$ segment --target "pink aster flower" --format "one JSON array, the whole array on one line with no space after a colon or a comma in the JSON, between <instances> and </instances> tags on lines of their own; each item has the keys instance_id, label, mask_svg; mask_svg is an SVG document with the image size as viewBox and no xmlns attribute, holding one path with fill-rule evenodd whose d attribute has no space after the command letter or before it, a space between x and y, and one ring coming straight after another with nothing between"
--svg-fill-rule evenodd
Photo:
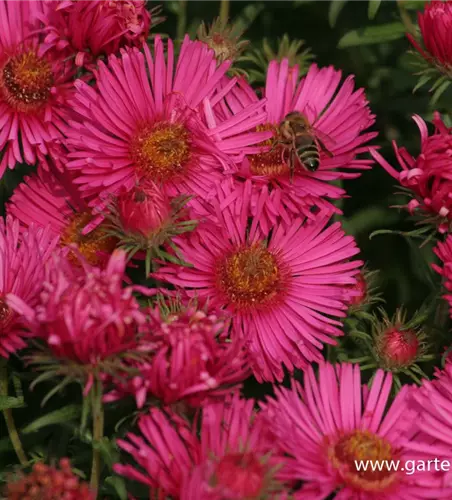
<instances>
[{"instance_id":1,"label":"pink aster flower","mask_svg":"<svg viewBox=\"0 0 452 500\"><path fill-rule=\"evenodd\" d=\"M138 329L145 321L145 316L133 295L134 287L122 287L126 262L125 253L118 250L114 252L104 270L90 265L80 256L82 269L74 266L61 254L54 255L51 265L48 265L43 290L35 307L26 300L13 292L8 297L8 304L18 313L25 317L32 332L46 341L54 358L86 366L96 366L109 357L125 352L136 347L138 340Z\"/></svg>"},{"instance_id":2,"label":"pink aster flower","mask_svg":"<svg viewBox=\"0 0 452 500\"><path fill-rule=\"evenodd\" d=\"M238 339L232 343L228 338L228 329L230 320L225 313L208 306L198 306L194 303L173 305L171 302L165 306L171 308L165 314L160 306L149 311L150 315L147 330L146 343L151 345L153 352L148 361L133 363L139 373L127 382L116 381L116 389L106 396L105 401L113 401L128 393L134 394L139 408L143 406L149 394L169 404L182 400L194 407L199 406L207 400L216 400L224 398L227 394L239 390L242 382L250 375L249 360L242 341Z\"/></svg>"},{"instance_id":3,"label":"pink aster flower","mask_svg":"<svg viewBox=\"0 0 452 500\"><path fill-rule=\"evenodd\" d=\"M164 266L155 274L156 278L184 288L190 293L207 298L215 305L230 311L233 316L233 337L244 337L253 356L253 371L259 380L281 380L283 376L282 364L291 371L296 367L305 368L309 362L322 359L320 351L324 343L335 344L334 337L342 334L339 319L345 316L351 297L357 293L351 286L356 283L355 277L362 262L350 259L359 252L353 238L344 234L339 223L328 225L331 213L320 213L314 221L307 221L303 218L295 218L288 224L278 223L268 227L260 225L261 213L256 214L250 223L250 180L243 190L234 189L224 182L220 187L216 198L211 200L216 217L207 218L195 231L176 241L184 260L192 264L191 268L172 265ZM264 206L266 196L263 191L260 207Z\"/></svg>"},{"instance_id":4,"label":"pink aster flower","mask_svg":"<svg viewBox=\"0 0 452 500\"><path fill-rule=\"evenodd\" d=\"M434 455L452 463L452 423L450 417L452 409L452 363L448 361L443 371L437 369L435 374L437 378L432 381L424 379L421 389L413 393L414 399L419 405L420 417L418 421L418 425L421 431L431 438L436 449ZM444 483L449 491L452 486L452 471L448 470L444 478Z\"/></svg>"},{"instance_id":5,"label":"pink aster flower","mask_svg":"<svg viewBox=\"0 0 452 500\"><path fill-rule=\"evenodd\" d=\"M48 229L38 228L32 225L27 231L20 234L19 221L8 215L5 220L0 219L0 262L1 266L0 281L0 356L8 358L10 354L15 352L26 345L23 339L28 335L23 318L7 305L6 295L12 293L28 303L33 309L39 301L39 296L42 289L45 273L44 267L57 243L57 239L52 237L51 233Z\"/></svg>"},{"instance_id":6,"label":"pink aster flower","mask_svg":"<svg viewBox=\"0 0 452 500\"><path fill-rule=\"evenodd\" d=\"M52 173L41 171L39 173L25 178L23 182L17 186L7 204L7 212L17 218L25 228L32 224L43 227L47 226L52 234L60 237L60 246L77 245L78 251L92 264L104 264L115 247L116 241L110 237L106 238L101 227L92 227L94 218L86 202L82 199L69 175L56 172ZM72 262L79 262L73 254ZM85 230L90 230L86 235Z\"/></svg>"},{"instance_id":7,"label":"pink aster flower","mask_svg":"<svg viewBox=\"0 0 452 500\"><path fill-rule=\"evenodd\" d=\"M54 141L60 141L70 115L70 109L67 103L72 93L73 85L71 79L73 75L72 65L61 56L51 51L44 53L38 34L33 35L36 20L33 14L35 10L33 2L12 2L0 0L1 34L0 45L0 150L4 153L0 164L0 178L7 167L13 169L16 163L24 163L35 164L37 157L55 153L51 146Z\"/></svg>"},{"instance_id":8,"label":"pink aster flower","mask_svg":"<svg viewBox=\"0 0 452 500\"><path fill-rule=\"evenodd\" d=\"M176 499L187 500L203 500L263 498L275 499L282 488L281 484L274 481L275 466L282 465L284 458L272 455L272 444L267 440L268 431L262 420L254 413L254 400L244 400L236 396L227 398L224 402L205 406L202 412L202 419L199 439L195 429L177 415L153 408L149 414L141 417L138 424L141 436L130 433L126 436L127 440L118 440L118 446L131 455L144 472L130 465L115 464L115 472L144 484Z\"/></svg>"},{"instance_id":9,"label":"pink aster flower","mask_svg":"<svg viewBox=\"0 0 452 500\"><path fill-rule=\"evenodd\" d=\"M435 253L442 262L442 267L436 264L432 264L433 269L439 273L443 278L443 285L447 292L443 297L444 299L448 301L450 309L450 315L452 318L452 235L448 235L444 242L439 242L434 250Z\"/></svg>"},{"instance_id":10,"label":"pink aster flower","mask_svg":"<svg viewBox=\"0 0 452 500\"><path fill-rule=\"evenodd\" d=\"M412 213L419 213L426 222L432 221L438 227L438 231L443 233L448 230L452 216L452 140L451 129L447 128L441 119L439 113L435 113L433 122L435 129L433 134L429 135L426 123L418 116L414 114L413 118L419 128L421 137L421 152L417 157L413 157L404 147L398 147L394 141L393 145L395 154L402 170L397 172L378 152L372 151L375 160L394 178L411 193L412 199L407 205L407 209Z\"/></svg>"},{"instance_id":11,"label":"pink aster flower","mask_svg":"<svg viewBox=\"0 0 452 500\"><path fill-rule=\"evenodd\" d=\"M434 456L434 449L428 446L428 441L418 441L416 423L419 414L411 408L410 395L415 388L404 386L389 406L388 401L391 392L392 376L380 370L376 372L371 388L361 385L360 369L358 365L345 364L333 366L323 362L316 379L312 365L305 373L304 386L294 381L291 389L281 388L276 389L276 399L270 399L262 406L281 451L288 455L287 466L279 472L282 480L304 480L304 485L295 498L318 500L327 499L336 490L336 500L407 500L451 498L452 489L441 487L440 479L435 471L419 471L409 474L401 470L395 471L387 467L382 470L357 470L356 461L399 461L399 468L406 466L405 471L409 471L411 467L409 460L422 460L426 462Z\"/></svg>"},{"instance_id":12,"label":"pink aster flower","mask_svg":"<svg viewBox=\"0 0 452 500\"><path fill-rule=\"evenodd\" d=\"M258 130L270 130L274 135L263 144L267 146L254 154L246 155L236 167L236 176L253 179L253 205L257 205L260 190L266 185L271 193L267 201L266 215L272 222L279 214L286 219L298 214L309 215L312 207L316 205L321 208L333 206L322 197L336 199L343 197L346 191L327 182L334 180L354 178L360 175L357 171L370 168L371 159L359 159L360 154L368 151L366 143L378 134L373 132L365 132L375 121L369 109L363 88L355 91L353 77L349 77L341 84L342 73L330 67L319 69L314 63L305 77L298 83L298 66L290 67L287 59L280 62L272 61L268 68L264 97L266 101L267 123L258 126ZM310 172L297 162L291 177L288 161L289 153L277 145L279 126L289 112L299 112L308 120L309 126L313 127L317 138L324 144L325 150L321 149L319 168L314 172ZM249 84L243 78L212 111L214 124L220 123L260 100Z\"/></svg>"},{"instance_id":13,"label":"pink aster flower","mask_svg":"<svg viewBox=\"0 0 452 500\"><path fill-rule=\"evenodd\" d=\"M408 34L407 35L413 45L428 62L443 67L445 71L450 71L452 66L452 41L450 35L452 24L452 6L450 1L437 0L433 0L429 2L426 2L424 12L418 12L418 22L421 33L423 45L425 49L421 47L420 43L414 39L412 35Z\"/></svg>"},{"instance_id":14,"label":"pink aster flower","mask_svg":"<svg viewBox=\"0 0 452 500\"><path fill-rule=\"evenodd\" d=\"M100 56L117 53L121 47L140 45L147 39L151 23L151 14L146 8L146 2L142 0L131 0L111 1L99 0L87 1L67 0L63 1L43 0L43 12L39 17L43 24L46 37L44 41L47 47L54 47L76 55L76 61L78 65L89 63Z\"/></svg>"},{"instance_id":15,"label":"pink aster flower","mask_svg":"<svg viewBox=\"0 0 452 500\"><path fill-rule=\"evenodd\" d=\"M217 127L209 128L203 123L201 105L213 92L230 65L228 61L217 67L214 52L201 43L184 39L179 56L175 61L172 40L167 41L168 57L164 57L164 43L157 37L154 43L154 53L145 45L143 54L136 49L123 50L120 58L111 55L108 65L99 62L99 70L95 72L97 83L96 89L80 81L76 84L78 89L73 106L81 117L79 123L71 123L67 142L70 150L67 168L77 174L77 182L84 194L104 197L110 193L115 193L122 186L129 190L138 182L148 180L163 184L171 197L181 194L198 194L205 197L222 175L223 166L231 161L229 155L240 154L250 145L266 138L269 134L248 132L266 117L262 111L255 116L256 110L263 110L260 102Z\"/></svg>"}]
</instances>

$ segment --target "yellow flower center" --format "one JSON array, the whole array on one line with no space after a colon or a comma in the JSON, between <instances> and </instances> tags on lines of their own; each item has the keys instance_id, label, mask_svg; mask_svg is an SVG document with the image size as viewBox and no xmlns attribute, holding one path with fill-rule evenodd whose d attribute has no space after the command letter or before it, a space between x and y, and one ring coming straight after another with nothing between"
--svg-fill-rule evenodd
<instances>
[{"instance_id":1,"label":"yellow flower center","mask_svg":"<svg viewBox=\"0 0 452 500\"><path fill-rule=\"evenodd\" d=\"M73 216L65 229L61 238L61 245L66 246L72 244L76 244L80 252L91 265L98 265L102 257L100 254L104 253L109 254L113 251L117 243L115 238L111 237L106 237L102 227L98 227L86 235L82 235L82 231L92 219L91 213L78 213ZM78 263L77 257L71 253L68 258L74 263Z\"/></svg>"},{"instance_id":2,"label":"yellow flower center","mask_svg":"<svg viewBox=\"0 0 452 500\"><path fill-rule=\"evenodd\" d=\"M134 161L143 175L151 179L155 182L166 182L183 173L186 169L190 156L190 134L183 125L160 122L151 127L147 126L140 130L133 140L131 146L131 154Z\"/></svg>"},{"instance_id":3,"label":"yellow flower center","mask_svg":"<svg viewBox=\"0 0 452 500\"><path fill-rule=\"evenodd\" d=\"M252 306L258 306L266 303L278 294L281 280L280 270L278 264L274 255L261 245L254 245L250 247L241 249L226 257L219 265L217 271L217 282L218 286L227 296L232 303L241 308L246 308Z\"/></svg>"},{"instance_id":4,"label":"yellow flower center","mask_svg":"<svg viewBox=\"0 0 452 500\"><path fill-rule=\"evenodd\" d=\"M54 80L52 69L50 64L44 59L38 56L35 51L30 50L9 59L3 68L1 85L5 100L12 106L21 111L32 110L36 110L46 103L50 95Z\"/></svg>"},{"instance_id":5,"label":"yellow flower center","mask_svg":"<svg viewBox=\"0 0 452 500\"><path fill-rule=\"evenodd\" d=\"M252 174L260 176L265 175L275 177L282 175L287 175L289 172L289 168L287 164L282 161L282 148L277 145L274 149L260 153L249 155L248 159L250 163L250 170ZM257 132L273 130L275 135L273 138L268 139L262 143L262 147L268 147L272 148L274 146L277 135L277 128L272 124L265 124L257 127Z\"/></svg>"},{"instance_id":6,"label":"yellow flower center","mask_svg":"<svg viewBox=\"0 0 452 500\"><path fill-rule=\"evenodd\" d=\"M338 471L345 483L354 488L364 491L368 491L379 492L385 490L397 480L397 472L389 468L390 461L397 460L397 454L390 443L384 439L368 431L354 430L356 431L342 435L334 445L329 447L329 458L332 464ZM368 466L366 470L361 466L359 471L356 464L361 461Z\"/></svg>"}]
</instances>

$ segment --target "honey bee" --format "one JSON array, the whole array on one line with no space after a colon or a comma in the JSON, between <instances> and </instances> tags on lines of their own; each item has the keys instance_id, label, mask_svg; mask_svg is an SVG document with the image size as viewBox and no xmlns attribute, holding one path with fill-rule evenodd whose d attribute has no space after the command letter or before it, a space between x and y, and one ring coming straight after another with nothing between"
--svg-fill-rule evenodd
<instances>
[{"instance_id":1,"label":"honey bee","mask_svg":"<svg viewBox=\"0 0 452 500\"><path fill-rule=\"evenodd\" d=\"M287 162L289 167L291 180L292 180L298 162L304 169L310 172L314 172L320 167L320 152L326 153L330 158L334 155L328 150L319 136L325 136L320 131L316 130L302 113L295 111L287 114L278 127L278 136L272 148L273 149L279 145L282 149L283 160Z\"/></svg>"}]
</instances>

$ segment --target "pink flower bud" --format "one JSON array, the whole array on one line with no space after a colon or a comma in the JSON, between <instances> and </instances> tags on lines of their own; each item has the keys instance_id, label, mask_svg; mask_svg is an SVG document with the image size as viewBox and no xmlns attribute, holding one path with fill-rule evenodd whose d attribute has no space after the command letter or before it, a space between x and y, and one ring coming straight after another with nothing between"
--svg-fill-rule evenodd
<instances>
[{"instance_id":1,"label":"pink flower bud","mask_svg":"<svg viewBox=\"0 0 452 500\"><path fill-rule=\"evenodd\" d=\"M171 215L171 208L170 201L166 193L160 188L150 181L144 185L136 187L130 191L121 193L118 198L118 209L120 220L125 232L132 233L138 233L146 237L159 230L165 222L169 220Z\"/></svg>"},{"instance_id":2,"label":"pink flower bud","mask_svg":"<svg viewBox=\"0 0 452 500\"><path fill-rule=\"evenodd\" d=\"M349 303L353 306L358 306L362 304L365 300L367 296L368 286L365 277L361 271L356 277L357 281L356 285L353 286L352 289L355 294L351 298Z\"/></svg>"},{"instance_id":3,"label":"pink flower bud","mask_svg":"<svg viewBox=\"0 0 452 500\"><path fill-rule=\"evenodd\" d=\"M420 342L414 330L401 330L396 327L392 327L385 332L381 340L381 357L389 364L395 366L404 366L412 364L417 359Z\"/></svg>"}]
</instances>

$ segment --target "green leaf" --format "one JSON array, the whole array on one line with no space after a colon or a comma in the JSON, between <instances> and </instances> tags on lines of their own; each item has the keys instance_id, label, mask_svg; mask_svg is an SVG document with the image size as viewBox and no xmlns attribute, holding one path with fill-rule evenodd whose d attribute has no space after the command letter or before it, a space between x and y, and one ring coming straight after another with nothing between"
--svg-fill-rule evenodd
<instances>
[{"instance_id":1,"label":"green leaf","mask_svg":"<svg viewBox=\"0 0 452 500\"><path fill-rule=\"evenodd\" d=\"M369 19L373 20L375 17L379 9L381 2L381 0L369 0L368 9L368 15Z\"/></svg>"},{"instance_id":2,"label":"green leaf","mask_svg":"<svg viewBox=\"0 0 452 500\"><path fill-rule=\"evenodd\" d=\"M264 4L256 2L253 2L244 8L238 16L234 19L233 26L233 33L238 35L238 34L247 30L259 15L264 9Z\"/></svg>"},{"instance_id":3,"label":"green leaf","mask_svg":"<svg viewBox=\"0 0 452 500\"><path fill-rule=\"evenodd\" d=\"M69 422L67 421L73 420L79 417L81 413L81 409L80 405L69 405L64 407L57 410L51 412L35 420L20 431L24 434L35 432L42 428L50 425L54 425Z\"/></svg>"},{"instance_id":4,"label":"green leaf","mask_svg":"<svg viewBox=\"0 0 452 500\"><path fill-rule=\"evenodd\" d=\"M331 27L335 26L339 15L343 8L347 2L347 0L332 0L330 3L329 11L328 16L329 23Z\"/></svg>"},{"instance_id":5,"label":"green leaf","mask_svg":"<svg viewBox=\"0 0 452 500\"><path fill-rule=\"evenodd\" d=\"M431 106L435 106L438 101L443 93L445 92L452 82L450 80L446 80L448 81L445 81L437 88L432 97L431 102L430 101Z\"/></svg>"},{"instance_id":6,"label":"green leaf","mask_svg":"<svg viewBox=\"0 0 452 500\"><path fill-rule=\"evenodd\" d=\"M118 476L110 476L105 479L105 483L113 488L117 494L120 500L127 500L127 490L126 488L124 479Z\"/></svg>"},{"instance_id":7,"label":"green leaf","mask_svg":"<svg viewBox=\"0 0 452 500\"><path fill-rule=\"evenodd\" d=\"M418 10L422 9L425 5L425 0L404 0L403 3L403 7L408 10Z\"/></svg>"},{"instance_id":8,"label":"green leaf","mask_svg":"<svg viewBox=\"0 0 452 500\"><path fill-rule=\"evenodd\" d=\"M361 29L350 31L341 38L338 44L338 48L344 48L393 41L404 37L406 30L403 24L399 22L394 22L377 26L372 26Z\"/></svg>"},{"instance_id":9,"label":"green leaf","mask_svg":"<svg viewBox=\"0 0 452 500\"><path fill-rule=\"evenodd\" d=\"M416 85L413 89L413 93L414 93L420 88L426 84L432 77L431 75L425 74L420 77Z\"/></svg>"},{"instance_id":10,"label":"green leaf","mask_svg":"<svg viewBox=\"0 0 452 500\"><path fill-rule=\"evenodd\" d=\"M6 396L2 396L4 395L0 396L0 411L6 410L8 409L24 407L25 405L22 399L16 397Z\"/></svg>"}]
</instances>

